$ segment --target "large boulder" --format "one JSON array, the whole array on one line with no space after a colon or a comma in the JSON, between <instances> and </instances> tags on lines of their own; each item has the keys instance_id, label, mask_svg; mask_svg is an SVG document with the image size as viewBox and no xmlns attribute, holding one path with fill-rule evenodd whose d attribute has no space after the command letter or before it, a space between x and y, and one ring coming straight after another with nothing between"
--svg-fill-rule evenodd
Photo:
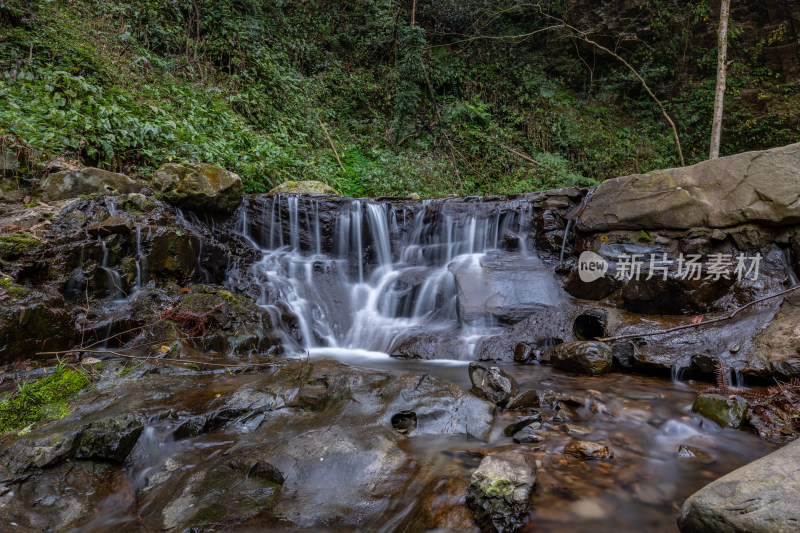
<instances>
[{"instance_id":1,"label":"large boulder","mask_svg":"<svg viewBox=\"0 0 800 533\"><path fill-rule=\"evenodd\" d=\"M578 229L591 232L626 229L653 229L657 228L686 229L696 227L723 228L748 223L758 223L771 226L797 224L800 219L800 143L764 151L749 152L703 162L690 166L622 177L605 181L596 190L590 202L579 218Z\"/></svg>"},{"instance_id":2,"label":"large boulder","mask_svg":"<svg viewBox=\"0 0 800 533\"><path fill-rule=\"evenodd\" d=\"M125 175L94 168L88 167L75 171L63 171L50 174L39 183L39 191L45 199L52 201L72 198L84 195L115 195L139 192L144 185Z\"/></svg>"},{"instance_id":3,"label":"large boulder","mask_svg":"<svg viewBox=\"0 0 800 533\"><path fill-rule=\"evenodd\" d=\"M241 179L237 174L215 166L203 163L192 163L174 164L170 163L162 166L155 174L153 184L157 191L161 193L165 199L174 205L198 211L225 214L232 214L242 201L243 187Z\"/></svg>"},{"instance_id":4,"label":"large boulder","mask_svg":"<svg viewBox=\"0 0 800 533\"><path fill-rule=\"evenodd\" d=\"M269 191L270 194L282 193L295 194L332 194L336 195L340 194L336 189L322 182L314 180L306 180L302 181L286 181Z\"/></svg>"},{"instance_id":5,"label":"large boulder","mask_svg":"<svg viewBox=\"0 0 800 533\"><path fill-rule=\"evenodd\" d=\"M466 495L467 504L482 532L512 532L522 530L530 504L530 497L537 477L535 462L519 450L509 450L489 454L481 462L478 469L472 474L471 482Z\"/></svg>"},{"instance_id":6,"label":"large boulder","mask_svg":"<svg viewBox=\"0 0 800 533\"><path fill-rule=\"evenodd\" d=\"M681 508L677 521L681 531L687 533L724 532L735 533L776 533L797 531L800 520L800 499L796 498L800 490L800 441L796 441L769 455L734 471L704 487L689 498Z\"/></svg>"}]
</instances>

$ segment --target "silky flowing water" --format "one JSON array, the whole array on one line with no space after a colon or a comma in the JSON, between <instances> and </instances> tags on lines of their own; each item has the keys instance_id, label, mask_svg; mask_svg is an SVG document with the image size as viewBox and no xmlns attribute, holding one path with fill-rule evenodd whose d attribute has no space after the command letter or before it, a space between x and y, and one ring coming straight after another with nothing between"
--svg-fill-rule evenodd
<instances>
[{"instance_id":1,"label":"silky flowing water","mask_svg":"<svg viewBox=\"0 0 800 533\"><path fill-rule=\"evenodd\" d=\"M467 366L478 340L501 331L516 319L504 312L510 309L522 314L555 307L569 299L554 274L555 261L540 257L528 239L531 208L525 198L504 200L500 208L484 209L484 200L474 199L474 210L443 200L411 204L373 200L341 201L338 211L324 220L319 197L276 195L252 199L253 205L239 209L236 230L263 254L251 268L232 270L228 282L232 289L254 279L258 288L257 302L277 317L287 310L295 317L294 327L282 332L286 358L336 359L355 367L426 373L469 389ZM538 451L539 473L528 530L540 531L676 531L675 518L682 501L701 486L773 450L774 446L747 432L719 428L689 412L697 388L707 385L619 373L593 378L569 375L539 364L511 365L501 365L517 379L522 389L551 390L587 399L587 407L578 409L577 436L565 433L565 421L551 421L554 411L542 406L544 442L530 446ZM151 467L168 456L199 468L230 445L223 432L182 443L158 442L157 435L169 433L164 421L154 421L146 430L123 473L116 477L116 490L97 508L97 516L75 531L137 531L133 493L141 489ZM508 413L499 414L489 443L458 437L409 437L405 448L458 490L443 490L436 501L443 506L463 504L463 492L480 460L480 452L505 445L516 446L502 430L516 418ZM398 342L422 334L431 336L433 346L447 346L430 361L397 359L389 356ZM613 448L615 458L605 461L580 461L559 453L567 442L578 439L601 442ZM397 495L396 505L377 523L363 523L364 530L393 531L421 494L411 491ZM259 379L258 375L238 376L215 374L206 386L211 389ZM678 457L680 445L692 446L708 454L699 458ZM348 480L330 480L332 486Z\"/></svg>"}]
</instances>

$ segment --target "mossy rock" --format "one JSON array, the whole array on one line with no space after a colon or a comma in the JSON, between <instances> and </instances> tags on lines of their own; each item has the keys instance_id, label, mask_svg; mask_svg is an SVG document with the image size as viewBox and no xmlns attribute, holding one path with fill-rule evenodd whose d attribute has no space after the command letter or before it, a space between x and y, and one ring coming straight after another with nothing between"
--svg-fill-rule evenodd
<instances>
[{"instance_id":1,"label":"mossy rock","mask_svg":"<svg viewBox=\"0 0 800 533\"><path fill-rule=\"evenodd\" d=\"M42 420L61 419L70 412L70 402L76 398L81 391L89 386L90 381L84 374L75 370L59 368L53 373L33 382L24 382L20 383L17 391L4 399L0 403L0 432L19 430Z\"/></svg>"},{"instance_id":2,"label":"mossy rock","mask_svg":"<svg viewBox=\"0 0 800 533\"><path fill-rule=\"evenodd\" d=\"M12 303L20 300L29 294L30 291L14 283L13 279L11 277L0 274L0 297L7 296Z\"/></svg>"},{"instance_id":3,"label":"mossy rock","mask_svg":"<svg viewBox=\"0 0 800 533\"><path fill-rule=\"evenodd\" d=\"M170 163L163 166L154 174L153 184L156 190L163 198L174 205L198 211L225 214L232 214L242 201L243 187L241 179L237 174L215 166L203 163L192 163L174 164Z\"/></svg>"},{"instance_id":4,"label":"mossy rock","mask_svg":"<svg viewBox=\"0 0 800 533\"><path fill-rule=\"evenodd\" d=\"M314 180L306 180L304 181L287 181L281 184L269 191L270 194L282 193L287 194L330 194L339 195L340 193L332 187L322 182Z\"/></svg>"},{"instance_id":5,"label":"mossy rock","mask_svg":"<svg viewBox=\"0 0 800 533\"><path fill-rule=\"evenodd\" d=\"M742 426L748 407L747 402L743 399L735 396L727 397L717 394L701 394L695 400L692 407L692 411L712 420L721 426L725 427L738 428Z\"/></svg>"},{"instance_id":6,"label":"mossy rock","mask_svg":"<svg viewBox=\"0 0 800 533\"><path fill-rule=\"evenodd\" d=\"M41 241L26 233L18 233L0 234L0 259L7 261L15 260L28 251L38 249L43 245Z\"/></svg>"}]
</instances>

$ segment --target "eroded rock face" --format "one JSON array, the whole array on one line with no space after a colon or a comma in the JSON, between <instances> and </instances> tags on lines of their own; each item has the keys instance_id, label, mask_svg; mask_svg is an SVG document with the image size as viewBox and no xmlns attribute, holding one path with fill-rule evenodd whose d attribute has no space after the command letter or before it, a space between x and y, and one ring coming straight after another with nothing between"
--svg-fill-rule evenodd
<instances>
[{"instance_id":1,"label":"eroded rock face","mask_svg":"<svg viewBox=\"0 0 800 533\"><path fill-rule=\"evenodd\" d=\"M800 503L797 498L800 487L800 442L794 442L713 482L692 495L683 505L677 520L680 530L685 533L714 533L722 531L742 533L771 533L796 531L800 518Z\"/></svg>"},{"instance_id":2,"label":"eroded rock face","mask_svg":"<svg viewBox=\"0 0 800 533\"><path fill-rule=\"evenodd\" d=\"M653 229L658 228L687 229L699 227L722 228L748 223L754 223L774 226L800 223L800 143L770 150L744 153L703 162L689 167L657 171L607 180L600 185L580 218L578 226L582 231L593 232L626 229Z\"/></svg>"},{"instance_id":3,"label":"eroded rock face","mask_svg":"<svg viewBox=\"0 0 800 533\"><path fill-rule=\"evenodd\" d=\"M482 531L496 533L520 531L524 525L526 515L530 506L530 499L537 476L535 462L520 450L491 453L482 460L478 469L473 473L466 497L468 506Z\"/></svg>"},{"instance_id":4,"label":"eroded rock face","mask_svg":"<svg viewBox=\"0 0 800 533\"><path fill-rule=\"evenodd\" d=\"M143 188L144 184L136 181L125 175L94 168L85 168L78 171L66 171L58 172L48 175L39 185L38 190L46 200L61 200L86 195L112 195L132 193L137 193Z\"/></svg>"},{"instance_id":5,"label":"eroded rock face","mask_svg":"<svg viewBox=\"0 0 800 533\"><path fill-rule=\"evenodd\" d=\"M170 163L163 166L154 174L153 184L166 200L175 205L197 211L224 214L232 214L242 201L243 187L241 179L237 174L215 166L203 163L192 163L174 164Z\"/></svg>"},{"instance_id":6,"label":"eroded rock face","mask_svg":"<svg viewBox=\"0 0 800 533\"><path fill-rule=\"evenodd\" d=\"M611 349L607 344L597 341L577 341L558 345L554 349L550 359L554 368L585 375L598 375L608 373L611 369L613 359Z\"/></svg>"}]
</instances>

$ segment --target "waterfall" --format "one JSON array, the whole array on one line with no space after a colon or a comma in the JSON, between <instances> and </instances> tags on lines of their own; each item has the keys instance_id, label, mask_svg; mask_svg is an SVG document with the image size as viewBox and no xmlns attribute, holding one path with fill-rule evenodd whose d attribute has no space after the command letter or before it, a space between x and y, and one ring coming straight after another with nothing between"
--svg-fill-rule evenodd
<instances>
[{"instance_id":1,"label":"waterfall","mask_svg":"<svg viewBox=\"0 0 800 533\"><path fill-rule=\"evenodd\" d=\"M278 317L287 309L291 312L295 341L287 341L287 352L316 349L344 349L388 353L399 338L421 332L464 341L463 357L468 358L477 338L497 326L494 317L481 313L482 305L471 305L458 282L468 279L482 280L490 292L491 276L502 270L512 257L514 265L530 266L534 280L547 270L525 241L530 229L532 210L524 199L483 204L480 198L469 204L438 200L413 203L364 199L337 199L334 205L323 205L318 197L280 194L249 199L249 205L241 209L233 227L263 253L250 272L260 289L257 303ZM511 247L503 237L512 232L519 244ZM486 300L495 297L487 291Z\"/></svg>"}]
</instances>

